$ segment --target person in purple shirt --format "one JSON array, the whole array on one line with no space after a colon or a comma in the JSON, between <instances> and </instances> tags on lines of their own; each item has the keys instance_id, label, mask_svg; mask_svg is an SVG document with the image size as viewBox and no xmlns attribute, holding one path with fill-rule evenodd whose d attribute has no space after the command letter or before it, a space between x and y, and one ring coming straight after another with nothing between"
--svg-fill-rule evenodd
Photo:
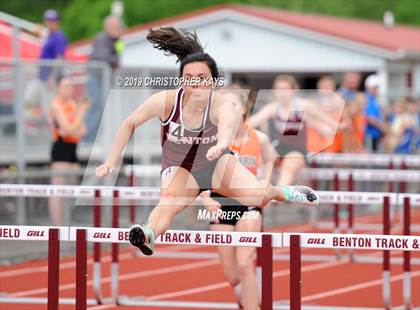
<instances>
[{"instance_id":1,"label":"person in purple shirt","mask_svg":"<svg viewBox=\"0 0 420 310\"><path fill-rule=\"evenodd\" d=\"M50 60L63 58L67 47L67 39L65 35L60 28L59 21L59 17L58 13L54 10L49 10L45 11L44 16L44 25L48 28L49 32L48 36L42 46L40 56L40 60ZM42 81L48 81L49 78L53 76L56 81L60 78L60 68L55 67L51 67L51 65L40 65L39 78Z\"/></svg>"}]
</instances>

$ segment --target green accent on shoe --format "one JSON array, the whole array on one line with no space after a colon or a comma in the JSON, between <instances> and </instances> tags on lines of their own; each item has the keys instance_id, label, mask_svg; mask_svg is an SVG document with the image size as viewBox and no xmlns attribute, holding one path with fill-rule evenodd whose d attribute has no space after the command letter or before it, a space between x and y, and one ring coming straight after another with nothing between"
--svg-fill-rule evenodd
<instances>
[{"instance_id":1,"label":"green accent on shoe","mask_svg":"<svg viewBox=\"0 0 420 310\"><path fill-rule=\"evenodd\" d=\"M149 247L153 254L154 251L155 245L155 239L154 232L151 228L147 227L145 227L145 231L149 239Z\"/></svg>"},{"instance_id":2,"label":"green accent on shoe","mask_svg":"<svg viewBox=\"0 0 420 310\"><path fill-rule=\"evenodd\" d=\"M280 187L283 192L285 196L285 202L289 202L290 200L291 192L289 186L285 185L281 185Z\"/></svg>"}]
</instances>

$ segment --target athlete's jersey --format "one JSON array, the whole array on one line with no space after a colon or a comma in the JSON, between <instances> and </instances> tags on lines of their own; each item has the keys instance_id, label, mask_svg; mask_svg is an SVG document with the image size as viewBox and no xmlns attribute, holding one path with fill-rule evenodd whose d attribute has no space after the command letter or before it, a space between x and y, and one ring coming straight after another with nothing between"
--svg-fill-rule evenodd
<instances>
[{"instance_id":1,"label":"athlete's jersey","mask_svg":"<svg viewBox=\"0 0 420 310\"><path fill-rule=\"evenodd\" d=\"M281 105L279 105L276 115L274 119L274 125L276 132L277 142L278 144L276 148L280 155L284 155L290 151L294 150L301 151L306 150L306 131L304 119L304 112L299 109L298 104L298 99L294 99L293 106L287 118L288 119L283 118L281 111ZM284 152L278 150L284 146Z\"/></svg>"},{"instance_id":2,"label":"athlete's jersey","mask_svg":"<svg viewBox=\"0 0 420 310\"><path fill-rule=\"evenodd\" d=\"M213 146L217 145L217 126L211 122L210 117L212 102L212 92L210 95L209 100L204 113L202 123L200 127L196 129L189 129L184 125L182 115L182 104L184 91L181 87L176 93L174 106L169 117L162 123L161 134L162 156L162 170L172 166L179 166L183 167L189 171L196 171L204 167L210 163L206 157L207 151Z\"/></svg>"},{"instance_id":3,"label":"athlete's jersey","mask_svg":"<svg viewBox=\"0 0 420 310\"><path fill-rule=\"evenodd\" d=\"M247 127L248 138L246 142L241 145L237 146L235 145L231 145L230 148L238 157L239 161L249 170L255 175L257 175L261 160L261 148L259 140L255 129Z\"/></svg>"},{"instance_id":4,"label":"athlete's jersey","mask_svg":"<svg viewBox=\"0 0 420 310\"><path fill-rule=\"evenodd\" d=\"M70 124L74 123L76 118L77 110L77 106L74 100L69 100L65 101L57 97L57 98L54 99L54 103L59 105L62 107L65 117ZM55 119L53 122L53 129L52 127L54 141L56 141L60 138L59 133L59 125ZM64 142L72 143L76 143L80 141L80 137L78 136L63 136L61 137Z\"/></svg>"}]
</instances>

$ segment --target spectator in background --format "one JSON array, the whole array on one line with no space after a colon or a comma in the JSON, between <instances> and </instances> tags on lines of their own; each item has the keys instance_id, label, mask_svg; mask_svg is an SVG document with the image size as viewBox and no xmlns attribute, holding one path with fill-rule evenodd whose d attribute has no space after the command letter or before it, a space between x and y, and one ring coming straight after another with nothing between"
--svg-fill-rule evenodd
<instances>
[{"instance_id":1,"label":"spectator in background","mask_svg":"<svg viewBox=\"0 0 420 310\"><path fill-rule=\"evenodd\" d=\"M409 109L409 113L416 115L417 122L415 144L414 142L413 149L415 154L420 154L420 97L416 97L418 98L412 98L412 100L410 100Z\"/></svg>"},{"instance_id":2,"label":"spectator in background","mask_svg":"<svg viewBox=\"0 0 420 310\"><path fill-rule=\"evenodd\" d=\"M366 105L364 110L366 119L365 138L365 145L368 150L372 152L377 152L379 148L379 144L382 136L386 131L386 124L383 122L382 117L381 109L378 102L379 78L376 74L371 74L373 75L369 75L365 81L365 87L366 91L365 93Z\"/></svg>"},{"instance_id":3,"label":"spectator in background","mask_svg":"<svg viewBox=\"0 0 420 310\"><path fill-rule=\"evenodd\" d=\"M44 24L49 29L49 33L42 47L40 57L41 60L63 59L64 57L67 46L67 39L65 35L60 28L59 19L58 13L54 10L47 10L44 14ZM48 65L44 66L41 65L39 75L40 80L49 82L53 84L59 80L61 76L62 69L57 66L53 66Z\"/></svg>"},{"instance_id":4,"label":"spectator in background","mask_svg":"<svg viewBox=\"0 0 420 310\"><path fill-rule=\"evenodd\" d=\"M417 103L413 100L409 100L402 98L394 103L393 110L394 115L391 119L390 130L387 140L387 151L396 154L406 154L415 153L417 146L419 133L420 129Z\"/></svg>"},{"instance_id":5,"label":"spectator in background","mask_svg":"<svg viewBox=\"0 0 420 310\"><path fill-rule=\"evenodd\" d=\"M104 31L97 34L94 40L90 60L106 62L111 68L113 71L119 67L120 56L124 49L124 44L120 37L122 33L122 22L118 17L112 16L107 16L104 21ZM92 106L87 116L87 133L86 140L89 142L93 142L96 136L102 116L105 98L103 92L103 76L104 70L101 68L95 67L97 68L89 68L88 93L92 103Z\"/></svg>"},{"instance_id":6,"label":"spectator in background","mask_svg":"<svg viewBox=\"0 0 420 310\"><path fill-rule=\"evenodd\" d=\"M44 118L48 119L49 104L51 100L57 82L60 78L62 74L62 69L59 65L60 61L64 58L67 46L67 38L60 28L59 15L55 10L50 9L45 11L43 16L44 24L48 30L48 34L45 38L41 48L41 52L39 58L41 62L38 75L38 79L30 81L25 89L24 98L25 104L31 106L41 106ZM43 64L42 60L57 60L52 64ZM38 34L42 37L42 32Z\"/></svg>"},{"instance_id":7,"label":"spectator in background","mask_svg":"<svg viewBox=\"0 0 420 310\"><path fill-rule=\"evenodd\" d=\"M336 92L336 81L330 76L326 75L320 77L317 83L317 91L316 100L318 105L323 111L328 113L338 123L341 119L343 110L342 109L342 102L339 98ZM321 132L318 128L318 123L313 124L309 123L307 129L307 150L312 153L321 152L332 152L337 153L342 151L342 131L337 128L337 130L333 137Z\"/></svg>"},{"instance_id":8,"label":"spectator in background","mask_svg":"<svg viewBox=\"0 0 420 310\"><path fill-rule=\"evenodd\" d=\"M366 124L366 121L364 113L365 103L365 96L358 90L361 82L361 77L359 73L353 72L344 73L343 82L338 92L346 102L343 120L349 124L348 129L343 131L343 152L352 152L359 153L364 151L364 136Z\"/></svg>"},{"instance_id":9,"label":"spectator in background","mask_svg":"<svg viewBox=\"0 0 420 310\"><path fill-rule=\"evenodd\" d=\"M51 184L56 185L63 185L67 183L75 183L74 177L71 182L67 182L64 176L59 174L64 172L78 169L78 162L76 150L79 140L86 132L86 127L84 122L84 118L89 106L89 102L84 100L77 104L73 98L73 83L70 78L64 78L59 82L58 89L58 94L53 100L50 107L50 115L53 121L53 136L54 140L51 152L51 166L53 173L51 180ZM49 201L49 210L52 221L54 225L64 225L64 202L63 198L57 197L51 197Z\"/></svg>"}]
</instances>

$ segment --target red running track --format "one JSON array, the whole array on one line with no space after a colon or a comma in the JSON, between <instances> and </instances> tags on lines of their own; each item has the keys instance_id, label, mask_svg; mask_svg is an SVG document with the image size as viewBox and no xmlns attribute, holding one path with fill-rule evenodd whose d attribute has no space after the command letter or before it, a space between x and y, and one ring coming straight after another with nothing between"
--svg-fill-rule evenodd
<instances>
[{"instance_id":1,"label":"red running track","mask_svg":"<svg viewBox=\"0 0 420 310\"><path fill-rule=\"evenodd\" d=\"M209 259L142 257L134 257L130 249L126 247L120 253L120 295L145 296L147 300L200 301L213 302L235 302L234 293L224 278L221 267L217 259ZM302 305L361 307L382 307L382 263L370 264L350 263L345 257L340 260L332 260L320 262L302 262ZM44 259L7 266L0 266L0 291L14 297L47 297L47 263ZM275 261L273 266L274 288L274 301L287 301L289 297L289 261ZM60 269L60 297L74 297L75 293L74 257L61 258ZM402 264L392 265L392 302L395 307L403 304L402 289ZM412 265L412 306L420 306L420 265ZM157 251L178 252L217 252L214 247L192 246L184 247L160 246ZM103 277L102 282L105 296L110 296L110 253L104 253L102 258L103 264ZM26 304L0 304L0 309L45 309L46 305ZM329 231L315 231L308 224L299 226L282 226L273 231L325 232ZM92 260L90 256L88 267L88 297L93 299L92 282ZM312 249L303 249L302 254L333 254L332 250ZM134 308L112 305L88 306L88 309L111 309ZM358 218L357 222L380 222L382 216ZM412 224L419 225L420 210L412 211ZM357 253L366 254L375 257L382 257L382 251L357 251ZM288 255L288 249L276 249L275 253ZM412 259L420 260L420 253L412 252ZM59 309L74 309L74 305L61 305ZM391 257L402 257L402 253L394 250ZM393 234L402 233L396 229ZM142 307L141 309L158 309Z\"/></svg>"}]
</instances>

